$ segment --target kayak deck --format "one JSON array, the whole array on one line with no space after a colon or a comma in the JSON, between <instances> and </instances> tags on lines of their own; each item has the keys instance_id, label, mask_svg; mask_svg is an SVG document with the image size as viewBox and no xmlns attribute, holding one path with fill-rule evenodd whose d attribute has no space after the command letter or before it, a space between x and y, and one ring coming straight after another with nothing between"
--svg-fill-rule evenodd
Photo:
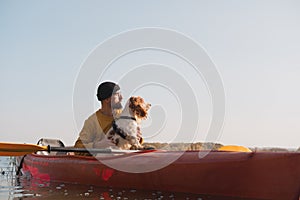
<instances>
[{"instance_id":1,"label":"kayak deck","mask_svg":"<svg viewBox=\"0 0 300 200\"><path fill-rule=\"evenodd\" d=\"M269 199L299 199L300 187L300 153L294 152L225 152L186 151L186 152L174 151L155 151L146 153L134 153L112 156L97 157L60 155L44 155L30 154L24 157L22 165L22 172L25 174L30 174L33 178L48 181L53 181L84 184L105 187L128 188L147 190L157 190L189 193L239 197L246 198Z\"/></svg>"}]
</instances>

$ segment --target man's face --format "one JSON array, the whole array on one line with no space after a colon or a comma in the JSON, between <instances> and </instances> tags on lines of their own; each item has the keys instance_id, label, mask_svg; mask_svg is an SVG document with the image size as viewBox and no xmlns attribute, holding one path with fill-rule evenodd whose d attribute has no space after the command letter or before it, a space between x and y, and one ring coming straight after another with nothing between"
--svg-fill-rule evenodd
<instances>
[{"instance_id":1,"label":"man's face","mask_svg":"<svg viewBox=\"0 0 300 200\"><path fill-rule=\"evenodd\" d=\"M120 109L122 108L122 104L121 103L123 98L120 92L120 91L117 92L112 94L111 99L111 105L112 109Z\"/></svg>"}]
</instances>

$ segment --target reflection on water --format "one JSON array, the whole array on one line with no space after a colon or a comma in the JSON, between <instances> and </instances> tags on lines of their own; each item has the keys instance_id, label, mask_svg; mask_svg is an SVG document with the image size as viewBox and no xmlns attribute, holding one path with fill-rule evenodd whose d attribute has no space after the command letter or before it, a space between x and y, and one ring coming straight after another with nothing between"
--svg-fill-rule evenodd
<instances>
[{"instance_id":1,"label":"reflection on water","mask_svg":"<svg viewBox=\"0 0 300 200\"><path fill-rule=\"evenodd\" d=\"M22 192L18 194L19 196L14 195L14 199L19 199L20 196L24 197L25 194L27 198L30 197L37 199L82 199L103 199L107 200L111 199L115 199L119 200L124 199L176 199L202 199L198 196L187 196L187 194L181 194L165 193L158 191L138 191L133 189L131 190L116 189L108 188L102 188L90 186L79 185L71 184L53 183L49 185L45 184L39 184L39 186L35 188L32 187L27 189L24 187Z\"/></svg>"},{"instance_id":2,"label":"reflection on water","mask_svg":"<svg viewBox=\"0 0 300 200\"><path fill-rule=\"evenodd\" d=\"M0 200L15 200L24 199L28 200L35 199L33 200L46 199L52 200L67 199L83 199L118 200L145 200L180 199L190 200L194 199L199 200L239 200L240 198L217 197L213 196L180 193L157 191L147 191L131 189L103 188L92 186L51 182L43 182L39 180L32 179L28 176L16 176L15 163L15 159L8 157L0 157Z\"/></svg>"}]
</instances>

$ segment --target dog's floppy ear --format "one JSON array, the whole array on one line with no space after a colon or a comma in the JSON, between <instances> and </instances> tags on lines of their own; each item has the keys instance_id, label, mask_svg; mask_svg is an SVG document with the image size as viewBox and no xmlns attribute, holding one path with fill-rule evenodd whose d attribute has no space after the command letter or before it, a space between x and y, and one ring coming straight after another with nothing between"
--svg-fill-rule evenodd
<instances>
[{"instance_id":1,"label":"dog's floppy ear","mask_svg":"<svg viewBox=\"0 0 300 200\"><path fill-rule=\"evenodd\" d=\"M147 112L150 106L150 104L145 107L141 106L144 104L144 99L140 97L130 97L129 103L129 107L137 117L142 118L146 118L147 116Z\"/></svg>"}]
</instances>

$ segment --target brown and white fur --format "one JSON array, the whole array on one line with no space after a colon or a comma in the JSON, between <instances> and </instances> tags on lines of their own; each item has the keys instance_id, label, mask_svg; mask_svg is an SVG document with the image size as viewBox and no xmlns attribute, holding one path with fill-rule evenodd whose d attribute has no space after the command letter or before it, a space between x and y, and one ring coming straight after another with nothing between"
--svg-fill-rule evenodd
<instances>
[{"instance_id":1,"label":"brown and white fur","mask_svg":"<svg viewBox=\"0 0 300 200\"><path fill-rule=\"evenodd\" d=\"M144 149L140 142L138 135L140 131L141 121L147 118L149 108L151 107L151 104L145 102L142 97L136 96L138 97L130 97L125 106L122 112L119 117L115 119L115 124L117 128L112 127L107 133L107 138L113 142L120 149ZM117 129L118 129L125 133L126 137L124 138L119 135L121 134L116 133Z\"/></svg>"}]
</instances>

